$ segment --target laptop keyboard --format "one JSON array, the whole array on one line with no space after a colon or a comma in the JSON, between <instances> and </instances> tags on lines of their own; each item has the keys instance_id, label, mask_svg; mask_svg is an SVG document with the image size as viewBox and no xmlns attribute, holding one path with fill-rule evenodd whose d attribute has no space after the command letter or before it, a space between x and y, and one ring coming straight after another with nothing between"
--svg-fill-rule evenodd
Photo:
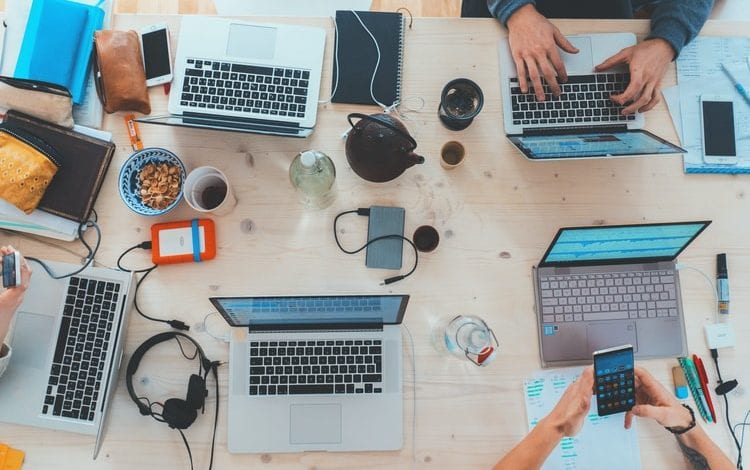
<instances>
[{"instance_id":1,"label":"laptop keyboard","mask_svg":"<svg viewBox=\"0 0 750 470\"><path fill-rule=\"evenodd\" d=\"M545 96L545 102L538 102L530 86L529 93L522 93L517 78L510 78L513 125L551 125L577 123L622 123L634 120L636 115L622 116L621 112L624 107L616 104L609 98L613 94L618 94L624 91L629 81L629 73L604 73L600 74L569 76L567 83L560 84L561 94L558 98L553 96L551 88L542 79Z\"/></svg>"},{"instance_id":2,"label":"laptop keyboard","mask_svg":"<svg viewBox=\"0 0 750 470\"><path fill-rule=\"evenodd\" d=\"M540 278L540 287L542 318L545 323L668 317L678 317L677 296L674 271L670 270L656 271L596 274L547 276Z\"/></svg>"},{"instance_id":3,"label":"laptop keyboard","mask_svg":"<svg viewBox=\"0 0 750 470\"><path fill-rule=\"evenodd\" d=\"M382 393L382 340L366 340L271 341L254 341L250 343L250 356L249 395L337 394L359 394Z\"/></svg>"},{"instance_id":4,"label":"laptop keyboard","mask_svg":"<svg viewBox=\"0 0 750 470\"><path fill-rule=\"evenodd\" d=\"M113 282L101 281L71 276L42 411L42 414L93 421L98 403L100 386L104 376L105 366L120 288L119 284Z\"/></svg>"},{"instance_id":5,"label":"laptop keyboard","mask_svg":"<svg viewBox=\"0 0 750 470\"><path fill-rule=\"evenodd\" d=\"M220 110L299 118L303 118L306 111L310 72L302 69L259 66L193 58L188 58L187 62L180 101L180 106L197 109L195 111Z\"/></svg>"}]
</instances>

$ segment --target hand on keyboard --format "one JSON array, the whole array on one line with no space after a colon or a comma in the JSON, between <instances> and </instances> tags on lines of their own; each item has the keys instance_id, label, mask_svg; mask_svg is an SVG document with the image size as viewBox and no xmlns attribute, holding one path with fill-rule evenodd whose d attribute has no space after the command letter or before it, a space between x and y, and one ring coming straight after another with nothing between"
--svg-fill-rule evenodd
<instances>
[{"instance_id":1,"label":"hand on keyboard","mask_svg":"<svg viewBox=\"0 0 750 470\"><path fill-rule=\"evenodd\" d=\"M601 72L620 64L627 64L630 70L630 83L624 92L618 95L612 95L611 99L617 104L622 105L628 104L622 111L623 116L639 112L644 112L653 108L660 100L660 84L668 66L674 58L675 53L671 45L661 38L654 38L642 42L634 46L628 47L596 66L595 71Z\"/></svg>"},{"instance_id":2,"label":"hand on keyboard","mask_svg":"<svg viewBox=\"0 0 750 470\"><path fill-rule=\"evenodd\" d=\"M537 101L545 101L545 95L544 88L542 84L542 76L546 81L554 96L559 96L561 92L557 79L564 83L567 79L567 73L557 48L558 46L568 53L577 53L578 51L553 24L542 15L537 12L534 6L529 4L520 8L513 13L507 22L511 52L516 65L520 88L524 94L528 92L527 74L531 79Z\"/></svg>"}]
</instances>

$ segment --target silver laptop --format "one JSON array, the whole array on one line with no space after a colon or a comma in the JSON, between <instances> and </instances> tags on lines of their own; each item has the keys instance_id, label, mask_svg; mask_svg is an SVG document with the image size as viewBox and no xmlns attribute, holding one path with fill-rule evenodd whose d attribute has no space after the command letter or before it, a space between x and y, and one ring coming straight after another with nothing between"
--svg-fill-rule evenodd
<instances>
[{"instance_id":1,"label":"silver laptop","mask_svg":"<svg viewBox=\"0 0 750 470\"><path fill-rule=\"evenodd\" d=\"M561 96L554 97L549 86L544 82L545 102L537 102L530 79L528 93L522 93L507 38L503 38L499 43L500 85L503 104L504 128L508 139L528 159L536 161L563 159L597 158L680 153L684 150L644 130L645 119L643 114L624 116L620 114L623 108L610 100L610 95L624 92L629 82L628 68L620 66L603 73L594 73L594 67L622 49L637 44L633 33L608 33L567 37L580 51L575 55L559 50L569 78L561 87Z\"/></svg>"},{"instance_id":2,"label":"silver laptop","mask_svg":"<svg viewBox=\"0 0 750 470\"><path fill-rule=\"evenodd\" d=\"M94 452L95 459L102 442L101 437L112 395L116 387L124 339L124 330L133 301L134 284L129 273L110 269L89 267L79 274L69 278L58 280L53 279L37 265L23 302L16 313L10 339L12 357L0 384L0 421L93 435L97 436ZM73 264L44 261L56 275L72 272L81 267Z\"/></svg>"},{"instance_id":3,"label":"silver laptop","mask_svg":"<svg viewBox=\"0 0 750 470\"><path fill-rule=\"evenodd\" d=\"M277 24L249 23L230 19L187 15L182 19L174 68L174 78L169 95L168 116L140 117L138 122L194 127L295 137L307 137L312 133L316 120L326 32L320 28Z\"/></svg>"},{"instance_id":4,"label":"silver laptop","mask_svg":"<svg viewBox=\"0 0 750 470\"><path fill-rule=\"evenodd\" d=\"M224 297L209 299L229 324L235 327L232 336L229 359L228 448L230 452L366 451L400 449L403 443L402 344L400 326L410 296L404 295L374 295L368 296Z\"/></svg>"},{"instance_id":5,"label":"silver laptop","mask_svg":"<svg viewBox=\"0 0 750 470\"><path fill-rule=\"evenodd\" d=\"M623 344L632 344L637 359L684 356L687 348L679 278L675 263L676 257L709 225L710 221L613 226L575 227L560 229L533 273L541 358L543 367L590 363L593 351Z\"/></svg>"}]
</instances>

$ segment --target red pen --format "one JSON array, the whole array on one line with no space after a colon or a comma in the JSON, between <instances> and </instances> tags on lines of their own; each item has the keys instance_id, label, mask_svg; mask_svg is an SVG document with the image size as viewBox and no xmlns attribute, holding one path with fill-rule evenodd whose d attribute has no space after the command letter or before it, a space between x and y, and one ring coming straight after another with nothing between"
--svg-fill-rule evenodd
<instances>
[{"instance_id":1,"label":"red pen","mask_svg":"<svg viewBox=\"0 0 750 470\"><path fill-rule=\"evenodd\" d=\"M710 395L708 384L708 380L706 372L704 365L702 361L698 356L694 354L693 357L693 361L696 366L701 384L701 387L705 396L714 423L718 422L717 421L716 414L714 408Z\"/></svg>"}]
</instances>

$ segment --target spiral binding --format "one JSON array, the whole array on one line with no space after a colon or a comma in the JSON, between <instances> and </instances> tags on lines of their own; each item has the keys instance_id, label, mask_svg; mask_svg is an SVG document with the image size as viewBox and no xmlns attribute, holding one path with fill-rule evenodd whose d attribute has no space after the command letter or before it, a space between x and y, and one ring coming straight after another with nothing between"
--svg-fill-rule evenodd
<instances>
[{"instance_id":1,"label":"spiral binding","mask_svg":"<svg viewBox=\"0 0 750 470\"><path fill-rule=\"evenodd\" d=\"M406 24L406 17L400 13L401 17L401 28L400 26L398 45L399 49L397 69L396 98L394 102L391 107L397 106L401 101L402 78L402 74L404 55L404 36Z\"/></svg>"}]
</instances>

